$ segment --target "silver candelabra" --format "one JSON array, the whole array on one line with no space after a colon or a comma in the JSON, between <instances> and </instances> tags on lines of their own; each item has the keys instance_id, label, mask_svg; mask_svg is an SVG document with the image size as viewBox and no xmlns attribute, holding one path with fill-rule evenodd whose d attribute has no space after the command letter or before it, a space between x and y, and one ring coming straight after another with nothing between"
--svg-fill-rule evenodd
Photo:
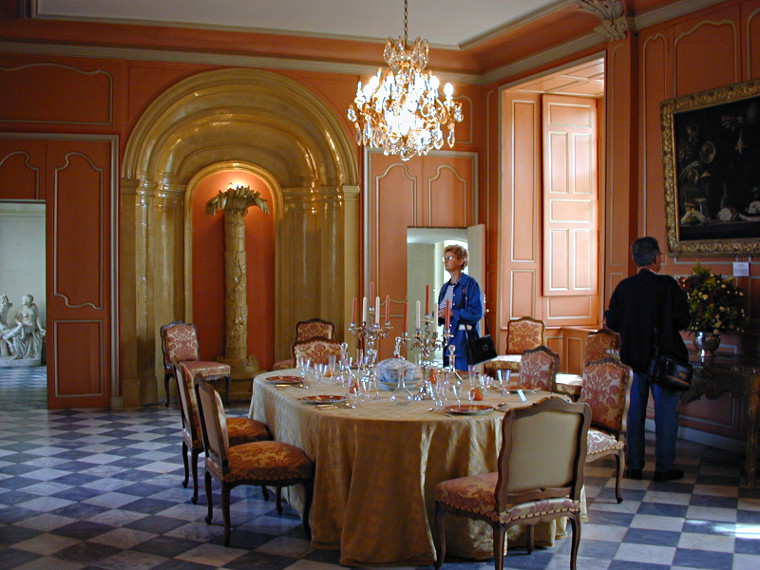
<instances>
[{"instance_id":1,"label":"silver candelabra","mask_svg":"<svg viewBox=\"0 0 760 570\"><path fill-rule=\"evenodd\" d=\"M419 360L419 364L423 370L423 379L419 391L415 394L414 399L419 400L426 400L433 399L432 389L430 383L430 370L433 364L430 359L431 355L435 350L443 348L450 340L453 335L448 330L441 334L440 339L438 335L437 315L433 312L425 315L421 326L415 329L415 334L411 344L412 348L418 350ZM404 333L405 340L406 334Z\"/></svg>"},{"instance_id":2,"label":"silver candelabra","mask_svg":"<svg viewBox=\"0 0 760 570\"><path fill-rule=\"evenodd\" d=\"M390 321L386 320L382 325L380 321L375 319L375 307L369 307L367 311L368 313L367 320L360 324L352 322L349 326L349 331L357 337L357 341L364 349L364 353L367 358L370 365L374 365L377 358L377 353L376 344L379 339L387 337L388 333L392 328Z\"/></svg>"}]
</instances>

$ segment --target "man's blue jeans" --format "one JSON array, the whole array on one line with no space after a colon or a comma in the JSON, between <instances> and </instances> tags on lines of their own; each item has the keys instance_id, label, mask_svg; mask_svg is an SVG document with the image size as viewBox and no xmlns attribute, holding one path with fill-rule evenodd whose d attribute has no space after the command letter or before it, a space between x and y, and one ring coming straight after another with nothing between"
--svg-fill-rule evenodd
<instances>
[{"instance_id":1,"label":"man's blue jeans","mask_svg":"<svg viewBox=\"0 0 760 570\"><path fill-rule=\"evenodd\" d=\"M635 373L630 393L630 405L628 415L626 450L626 461L628 470L643 470L645 463L645 424L648 398L651 387L654 401L655 423L655 455L656 461L655 472L665 472L673 469L674 462L678 427L678 418L679 392L667 389L650 382L647 375Z\"/></svg>"}]
</instances>

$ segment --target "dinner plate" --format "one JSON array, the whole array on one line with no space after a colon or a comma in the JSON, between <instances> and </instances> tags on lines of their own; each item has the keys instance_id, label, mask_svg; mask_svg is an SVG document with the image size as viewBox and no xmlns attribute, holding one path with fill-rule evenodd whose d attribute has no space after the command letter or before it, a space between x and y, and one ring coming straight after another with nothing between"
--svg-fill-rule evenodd
<instances>
[{"instance_id":1,"label":"dinner plate","mask_svg":"<svg viewBox=\"0 0 760 570\"><path fill-rule=\"evenodd\" d=\"M302 378L299 376L272 376L264 379L265 381L273 383L282 384L298 384L302 383Z\"/></svg>"},{"instance_id":2,"label":"dinner plate","mask_svg":"<svg viewBox=\"0 0 760 570\"><path fill-rule=\"evenodd\" d=\"M445 411L452 414L463 415L484 415L493 412L495 408L491 405L475 404L459 404L457 405L450 405L445 407Z\"/></svg>"},{"instance_id":3,"label":"dinner plate","mask_svg":"<svg viewBox=\"0 0 760 570\"><path fill-rule=\"evenodd\" d=\"M326 395L314 395L300 398L300 400L308 404L337 404L342 403L346 401L346 397L339 395Z\"/></svg>"}]
</instances>

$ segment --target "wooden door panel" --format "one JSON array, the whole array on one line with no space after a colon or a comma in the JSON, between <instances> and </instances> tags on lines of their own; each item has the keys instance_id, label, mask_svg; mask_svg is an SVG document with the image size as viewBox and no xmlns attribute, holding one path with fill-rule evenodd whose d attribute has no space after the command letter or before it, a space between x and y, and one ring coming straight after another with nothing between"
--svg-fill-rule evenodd
<instances>
[{"instance_id":1,"label":"wooden door panel","mask_svg":"<svg viewBox=\"0 0 760 570\"><path fill-rule=\"evenodd\" d=\"M50 408L75 407L98 407L110 405L111 351L111 253L110 249L112 184L111 171L111 141L60 140L48 142L47 178L49 182L47 217L48 295L48 327L47 352L49 381L48 386L48 404Z\"/></svg>"},{"instance_id":2,"label":"wooden door panel","mask_svg":"<svg viewBox=\"0 0 760 570\"><path fill-rule=\"evenodd\" d=\"M0 145L0 199L9 200L44 200L46 196L45 164L46 160L46 145L44 141L17 140L1 140Z\"/></svg>"}]
</instances>

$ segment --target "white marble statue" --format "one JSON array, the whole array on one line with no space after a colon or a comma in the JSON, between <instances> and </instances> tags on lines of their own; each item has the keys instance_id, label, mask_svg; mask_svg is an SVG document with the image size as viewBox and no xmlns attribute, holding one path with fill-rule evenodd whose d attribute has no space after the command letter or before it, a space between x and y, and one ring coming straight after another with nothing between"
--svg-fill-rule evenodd
<instances>
[{"instance_id":1,"label":"white marble statue","mask_svg":"<svg viewBox=\"0 0 760 570\"><path fill-rule=\"evenodd\" d=\"M7 315L10 307L12 306L7 295L0 295L0 357L10 357L14 355L12 342L5 339L5 335L10 329L7 323Z\"/></svg>"},{"instance_id":2,"label":"white marble statue","mask_svg":"<svg viewBox=\"0 0 760 570\"><path fill-rule=\"evenodd\" d=\"M46 332L40 320L37 307L31 294L22 296L22 305L14 317L15 325L3 333L4 340L11 345L13 359L40 360L42 355L43 342Z\"/></svg>"}]
</instances>

